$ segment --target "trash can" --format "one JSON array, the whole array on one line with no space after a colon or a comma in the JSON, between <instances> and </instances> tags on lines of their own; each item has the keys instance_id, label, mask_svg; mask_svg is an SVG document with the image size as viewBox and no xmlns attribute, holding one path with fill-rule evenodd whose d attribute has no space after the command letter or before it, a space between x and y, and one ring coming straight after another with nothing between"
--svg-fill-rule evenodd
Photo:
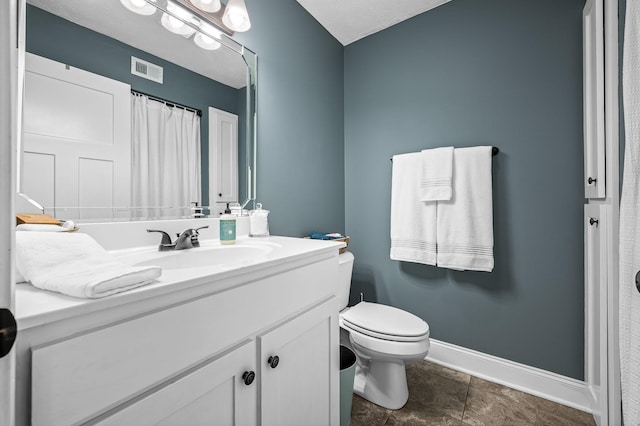
<instances>
[{"instance_id":1,"label":"trash can","mask_svg":"<svg viewBox=\"0 0 640 426\"><path fill-rule=\"evenodd\" d=\"M340 348L340 426L349 426L351 419L351 414L353 390L356 362L356 357L353 351L347 347L341 345Z\"/></svg>"}]
</instances>

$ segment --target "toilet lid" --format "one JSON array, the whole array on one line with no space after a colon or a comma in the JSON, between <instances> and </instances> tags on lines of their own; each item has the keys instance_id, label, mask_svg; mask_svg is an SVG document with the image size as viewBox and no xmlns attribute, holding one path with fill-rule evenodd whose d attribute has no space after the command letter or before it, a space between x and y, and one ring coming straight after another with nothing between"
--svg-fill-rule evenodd
<instances>
[{"instance_id":1,"label":"toilet lid","mask_svg":"<svg viewBox=\"0 0 640 426\"><path fill-rule=\"evenodd\" d=\"M429 332L429 327L427 323L418 317L410 313L400 309L385 305L375 303L361 302L343 313L342 318L344 325L360 332L376 337L385 338L389 340L406 341L422 340Z\"/></svg>"}]
</instances>

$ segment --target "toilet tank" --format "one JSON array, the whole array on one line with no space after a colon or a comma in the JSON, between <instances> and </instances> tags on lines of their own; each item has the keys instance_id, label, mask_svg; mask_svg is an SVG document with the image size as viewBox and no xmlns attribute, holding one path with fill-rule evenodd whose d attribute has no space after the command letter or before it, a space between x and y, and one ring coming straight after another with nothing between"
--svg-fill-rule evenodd
<instances>
[{"instance_id":1,"label":"toilet tank","mask_svg":"<svg viewBox=\"0 0 640 426\"><path fill-rule=\"evenodd\" d=\"M340 311L348 305L351 283L352 274L354 261L354 257L352 253L348 251L339 255L339 262L337 296Z\"/></svg>"}]
</instances>

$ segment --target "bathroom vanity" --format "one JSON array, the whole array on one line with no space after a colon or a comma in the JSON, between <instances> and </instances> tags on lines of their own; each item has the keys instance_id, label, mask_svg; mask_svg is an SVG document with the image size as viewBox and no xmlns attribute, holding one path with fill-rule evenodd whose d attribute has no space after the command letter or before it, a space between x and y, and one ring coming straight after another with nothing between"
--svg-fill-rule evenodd
<instances>
[{"instance_id":1,"label":"bathroom vanity","mask_svg":"<svg viewBox=\"0 0 640 426\"><path fill-rule=\"evenodd\" d=\"M339 355L338 310L335 296L338 270L338 243L279 237L256 239L240 237L236 246L220 247L215 238L203 240L202 247L177 253L184 261L155 258L164 269L158 282L126 292L95 300L73 298L37 289L27 284L16 286L16 308L19 331L17 343L17 423L39 425L95 424L103 425L186 424L255 425L339 425ZM149 245L118 250L113 253L136 264L153 261L157 249Z\"/></svg>"}]
</instances>

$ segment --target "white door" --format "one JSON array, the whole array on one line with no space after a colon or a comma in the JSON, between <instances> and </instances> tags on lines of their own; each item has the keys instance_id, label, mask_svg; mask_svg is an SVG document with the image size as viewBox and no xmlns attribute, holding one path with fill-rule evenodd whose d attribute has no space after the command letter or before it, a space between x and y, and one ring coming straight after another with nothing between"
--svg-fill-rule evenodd
<instances>
[{"instance_id":1,"label":"white door","mask_svg":"<svg viewBox=\"0 0 640 426\"><path fill-rule=\"evenodd\" d=\"M0 1L0 141L0 214L0 319L0 346L2 350L0 361L0 425L12 425L15 421L15 350L10 342L16 331L12 323L14 308L14 284L13 257L15 216L14 205L14 197L16 189L16 149L20 132L20 111L22 92L22 86L20 77L23 66L25 15L25 1L13 0Z\"/></svg>"},{"instance_id":2,"label":"white door","mask_svg":"<svg viewBox=\"0 0 640 426\"><path fill-rule=\"evenodd\" d=\"M318 426L337 425L339 421L339 402L338 398L339 360L337 311L335 298L328 301L258 338L261 369L261 425L266 426L295 426L299 425Z\"/></svg>"},{"instance_id":3,"label":"white door","mask_svg":"<svg viewBox=\"0 0 640 426\"><path fill-rule=\"evenodd\" d=\"M114 217L114 209L126 207L130 205L130 154L131 120L130 86L126 84L54 61L27 53L26 61L24 115L24 130L22 176L20 190L46 207L57 207L46 212L65 219L93 219Z\"/></svg>"},{"instance_id":4,"label":"white door","mask_svg":"<svg viewBox=\"0 0 640 426\"><path fill-rule=\"evenodd\" d=\"M216 203L227 203L238 202L238 116L230 113L210 107L209 112L209 203L211 207Z\"/></svg>"}]
</instances>

